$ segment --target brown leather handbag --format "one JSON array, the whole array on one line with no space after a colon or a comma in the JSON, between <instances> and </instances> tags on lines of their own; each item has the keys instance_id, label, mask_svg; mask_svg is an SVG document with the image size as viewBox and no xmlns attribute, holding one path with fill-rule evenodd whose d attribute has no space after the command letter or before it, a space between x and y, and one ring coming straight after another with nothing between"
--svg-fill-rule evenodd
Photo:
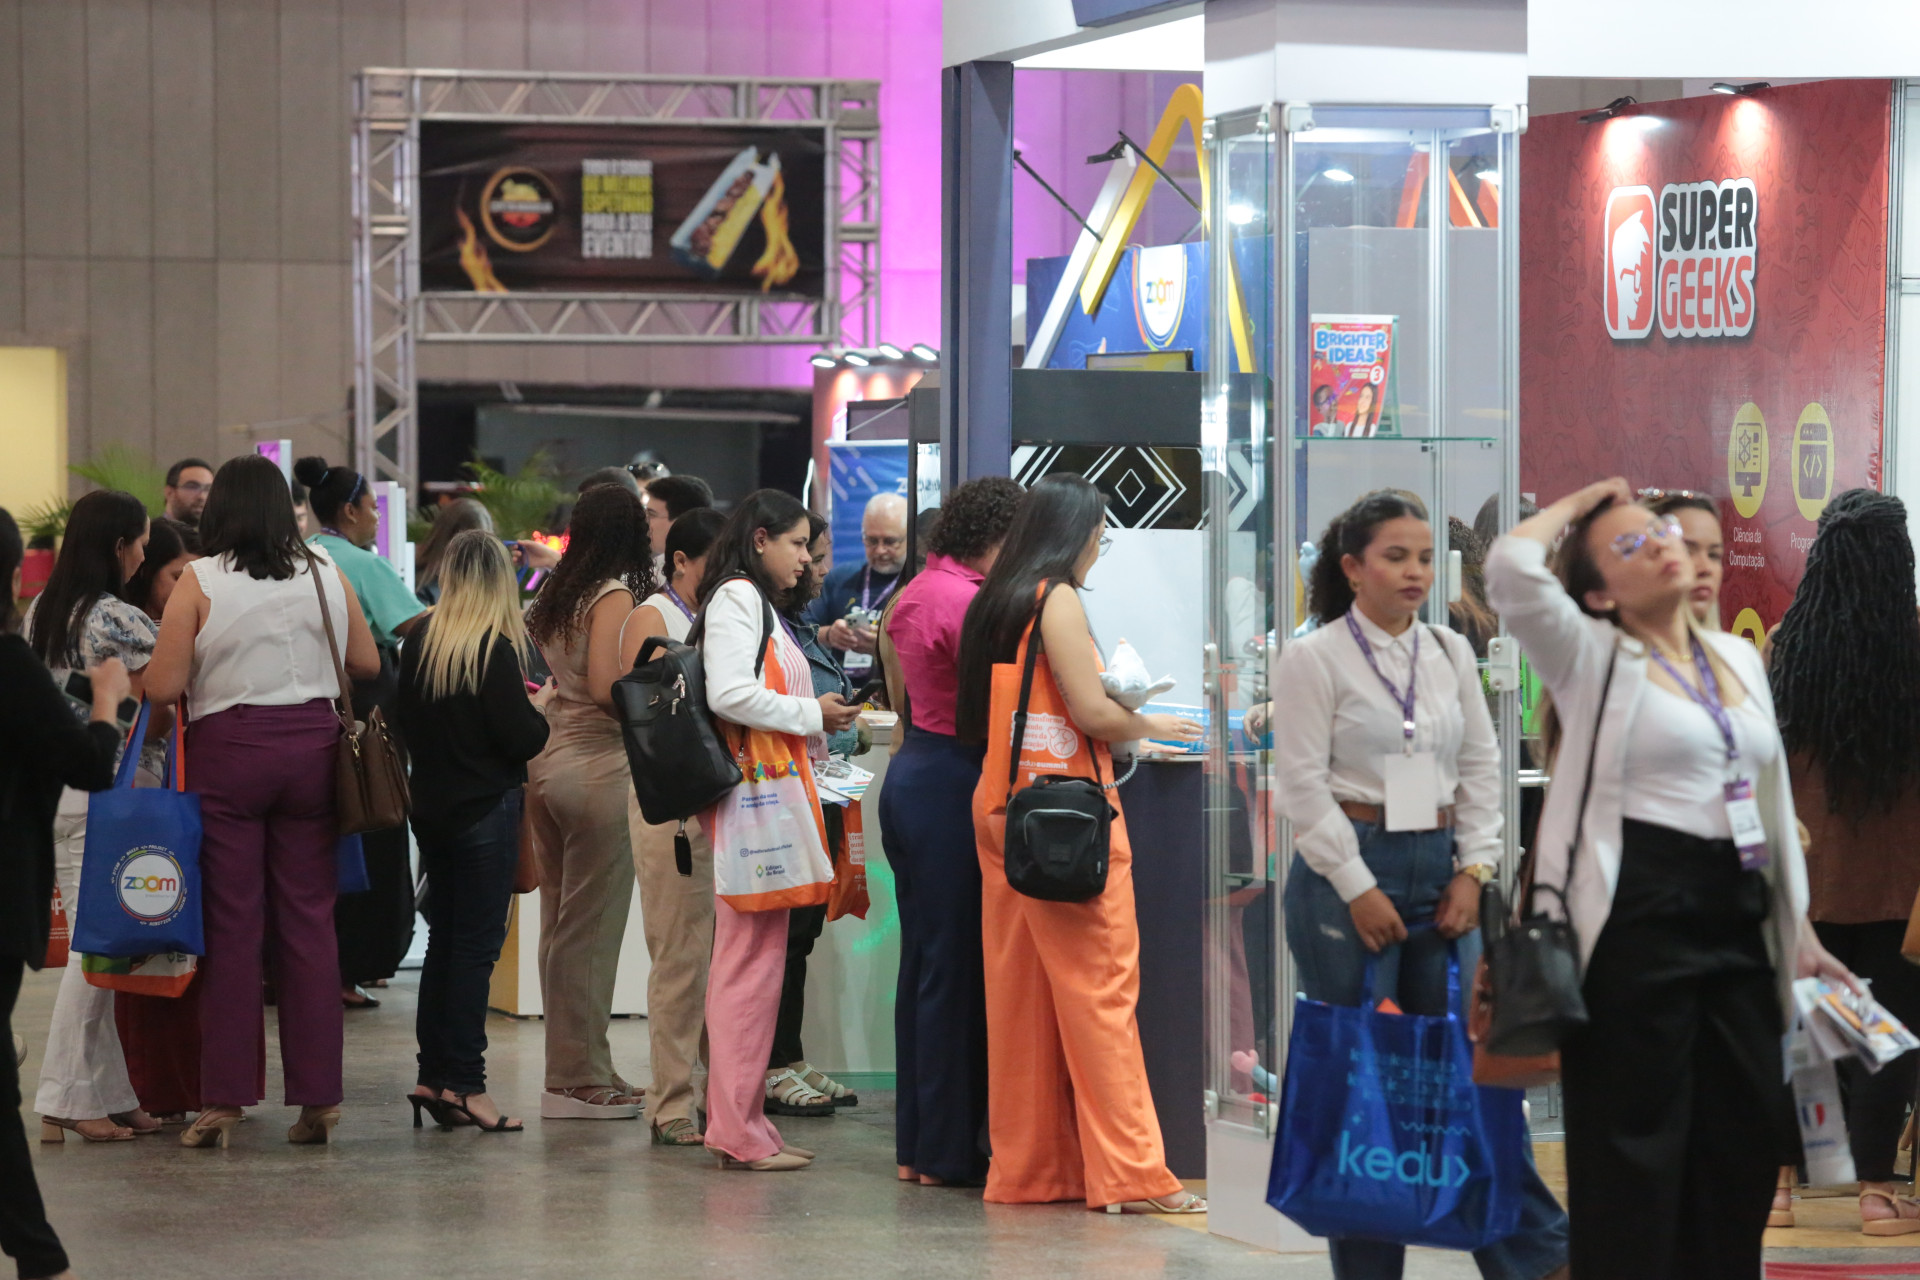
<instances>
[{"instance_id":1,"label":"brown leather handbag","mask_svg":"<svg viewBox=\"0 0 1920 1280\"><path fill-rule=\"evenodd\" d=\"M354 719L350 698L351 685L345 669L324 592L319 562L309 555L310 575L315 583L320 612L339 683L336 711L342 728L336 756L336 808L338 833L345 836L388 829L405 824L411 807L407 774L380 708L371 708L364 724Z\"/></svg>"},{"instance_id":2,"label":"brown leather handbag","mask_svg":"<svg viewBox=\"0 0 1920 1280\"><path fill-rule=\"evenodd\" d=\"M1559 1081L1561 1072L1561 1056L1558 1050L1536 1055L1514 1055L1491 1052L1485 1042L1491 1030L1494 992L1484 953L1476 966L1469 1005L1468 1033L1473 1049L1472 1079L1476 1085L1517 1089L1540 1087Z\"/></svg>"}]
</instances>

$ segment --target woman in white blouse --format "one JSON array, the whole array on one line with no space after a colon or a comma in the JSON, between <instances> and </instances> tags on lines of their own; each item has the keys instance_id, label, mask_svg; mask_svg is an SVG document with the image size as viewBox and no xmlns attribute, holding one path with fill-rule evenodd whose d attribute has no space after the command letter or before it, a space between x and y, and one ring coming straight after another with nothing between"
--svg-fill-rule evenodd
<instances>
[{"instance_id":1,"label":"woman in white blouse","mask_svg":"<svg viewBox=\"0 0 1920 1280\"><path fill-rule=\"evenodd\" d=\"M1761 1270L1761 1241L1791 1121L1780 1052L1796 974L1855 981L1820 945L1806 921L1808 890L1786 761L1759 652L1736 636L1704 629L1688 606L1695 576L1678 522L1637 504L1618 477L1562 498L1495 543L1486 567L1489 597L1552 696L1559 748L1539 833L1535 873L1540 885L1570 884L1565 907L1578 940L1589 1023L1562 1048L1574 1271L1582 1276L1756 1275Z\"/></svg>"},{"instance_id":2,"label":"woman in white blouse","mask_svg":"<svg viewBox=\"0 0 1920 1280\"><path fill-rule=\"evenodd\" d=\"M850 726L860 710L835 693L815 697L806 655L781 618L779 605L809 569L810 524L806 509L794 497L775 490L759 490L739 502L708 549L699 591L702 651L708 708L717 719L746 728L805 738L808 755L817 762L826 758L826 736ZM788 909L741 911L717 898L706 1007L709 1054L706 1146L720 1156L722 1167L778 1172L805 1167L812 1153L786 1145L764 1113L766 1078L786 962ZM806 692L788 695L769 687L775 662L787 688Z\"/></svg>"},{"instance_id":3,"label":"woman in white blouse","mask_svg":"<svg viewBox=\"0 0 1920 1280\"><path fill-rule=\"evenodd\" d=\"M1463 637L1417 618L1433 584L1433 543L1427 513L1407 495L1382 490L1366 496L1328 526L1310 582L1309 607L1322 625L1284 648L1273 682L1286 707L1274 724L1275 786L1298 847L1284 890L1286 932L1306 998L1344 1005L1361 1004L1367 960L1380 957L1373 999L1392 999L1408 1013L1445 1013L1449 943L1469 974L1478 956L1478 899L1499 858L1501 829L1499 753L1471 648ZM1475 1255L1486 1280L1537 1280L1563 1271L1567 1261L1567 1217L1529 1165L1520 1230ZM1330 1242L1336 1276L1374 1280L1402 1275L1404 1247L1375 1241L1336 1238ZM1409 935L1408 924L1433 925Z\"/></svg>"}]
</instances>

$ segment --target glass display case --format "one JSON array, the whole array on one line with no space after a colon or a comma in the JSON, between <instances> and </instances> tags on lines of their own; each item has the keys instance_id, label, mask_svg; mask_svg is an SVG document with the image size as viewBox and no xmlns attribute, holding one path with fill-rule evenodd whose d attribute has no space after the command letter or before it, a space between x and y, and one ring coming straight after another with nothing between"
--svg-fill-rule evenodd
<instances>
[{"instance_id":1,"label":"glass display case","mask_svg":"<svg viewBox=\"0 0 1920 1280\"><path fill-rule=\"evenodd\" d=\"M1268 682L1279 648L1318 623L1307 615L1304 572L1330 519L1369 491L1396 488L1417 497L1431 519L1438 572L1426 619L1450 624L1474 642L1504 753L1508 869L1515 863L1520 753L1517 677L1485 601L1480 569L1487 531L1509 527L1517 515L1516 227L1510 193L1516 177L1518 112L1489 109L1278 105L1209 121L1210 241L1210 359L1204 385L1202 466L1209 500L1206 692L1209 701L1207 971L1209 1164L1216 1213L1231 1216L1239 1170L1262 1169L1274 1128L1295 984L1280 904L1292 854L1291 832L1272 798L1269 722L1284 722L1288 698Z\"/></svg>"}]
</instances>

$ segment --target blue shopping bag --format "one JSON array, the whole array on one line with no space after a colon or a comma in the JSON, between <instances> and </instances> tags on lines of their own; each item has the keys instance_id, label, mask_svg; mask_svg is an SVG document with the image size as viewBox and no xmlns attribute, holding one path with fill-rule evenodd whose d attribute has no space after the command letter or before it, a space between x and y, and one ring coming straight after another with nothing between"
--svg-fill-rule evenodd
<instances>
[{"instance_id":1,"label":"blue shopping bag","mask_svg":"<svg viewBox=\"0 0 1920 1280\"><path fill-rule=\"evenodd\" d=\"M361 835L355 834L339 837L336 844L336 860L337 866L336 893L342 895L369 891L371 887Z\"/></svg>"},{"instance_id":2,"label":"blue shopping bag","mask_svg":"<svg viewBox=\"0 0 1920 1280\"><path fill-rule=\"evenodd\" d=\"M90 796L76 920L71 942L72 950L97 956L128 958L170 953L204 955L199 857L202 831L199 797L183 791L183 758L176 724L167 773L171 786L155 789L134 789L132 782L152 708L143 701L118 769L113 788Z\"/></svg>"},{"instance_id":3,"label":"blue shopping bag","mask_svg":"<svg viewBox=\"0 0 1920 1280\"><path fill-rule=\"evenodd\" d=\"M1378 1012L1374 995L1376 960L1368 959L1361 1007L1345 1007L1301 999L1295 1004L1267 1203L1315 1235L1460 1249L1476 1249L1510 1236L1518 1228L1528 1135L1520 1091L1473 1085L1471 1051L1462 1016L1457 948L1448 944L1448 1012L1443 1018Z\"/></svg>"}]
</instances>

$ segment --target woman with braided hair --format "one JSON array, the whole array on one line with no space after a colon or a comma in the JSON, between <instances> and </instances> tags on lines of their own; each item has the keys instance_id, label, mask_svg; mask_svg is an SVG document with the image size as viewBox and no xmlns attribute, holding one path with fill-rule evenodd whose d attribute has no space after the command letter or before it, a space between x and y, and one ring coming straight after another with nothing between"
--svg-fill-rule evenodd
<instances>
[{"instance_id":1,"label":"woman with braided hair","mask_svg":"<svg viewBox=\"0 0 1920 1280\"><path fill-rule=\"evenodd\" d=\"M1920 612L1915 593L1915 560L1903 502L1890 495L1854 488L1835 497L1822 515L1795 598L1770 639L1770 681L1789 760L1795 806L1812 837L1806 856L1810 892L1809 917L1823 945L1857 974L1872 981L1875 998L1908 1025L1920 1025L1920 970L1900 958L1902 936L1920 884ZM1895 1150L1908 1103L1914 1098L1920 1054L1910 1053L1872 1075L1851 1057L1842 1063L1849 1139L1859 1179L1862 1231L1875 1236L1920 1233L1920 1202L1894 1192ZM1792 1209L1776 1200L1776 1219Z\"/></svg>"}]
</instances>

